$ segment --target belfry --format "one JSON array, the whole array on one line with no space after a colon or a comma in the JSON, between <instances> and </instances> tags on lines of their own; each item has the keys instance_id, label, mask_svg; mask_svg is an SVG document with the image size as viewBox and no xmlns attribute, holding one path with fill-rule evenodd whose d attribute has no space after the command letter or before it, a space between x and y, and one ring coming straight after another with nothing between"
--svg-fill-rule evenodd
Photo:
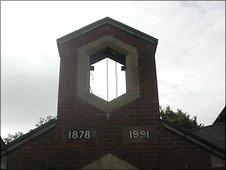
<instances>
[{"instance_id":1,"label":"belfry","mask_svg":"<svg viewBox=\"0 0 226 170\"><path fill-rule=\"evenodd\" d=\"M10 144L1 154L6 160L6 169L110 169L118 170L125 169L209 169L213 168L216 162L220 162L224 157L222 151L195 135L184 131L160 119L155 57L158 40L155 38L108 17L106 17L56 40L57 42L60 58L60 66L57 119L50 121L42 126L37 128ZM92 84L92 76L100 67L95 64L106 60L107 69L100 71L100 81L95 85ZM105 98L94 92L97 87L104 92ZM110 62L115 63L114 68L114 74L110 70ZM114 82L110 82L109 73L115 76ZM124 82L123 90L120 91L120 82ZM106 85L106 89L100 88L102 84Z\"/></svg>"}]
</instances>

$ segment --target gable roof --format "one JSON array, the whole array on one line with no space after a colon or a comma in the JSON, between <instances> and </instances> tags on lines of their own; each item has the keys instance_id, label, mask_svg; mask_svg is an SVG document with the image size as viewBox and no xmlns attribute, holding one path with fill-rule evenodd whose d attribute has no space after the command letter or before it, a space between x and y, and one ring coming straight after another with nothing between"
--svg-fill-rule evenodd
<instances>
[{"instance_id":1,"label":"gable roof","mask_svg":"<svg viewBox=\"0 0 226 170\"><path fill-rule=\"evenodd\" d=\"M155 38L138 30L131 27L127 25L113 19L109 17L105 17L105 18L99 20L84 27L80 29L66 35L56 40L58 44L64 43L84 34L94 29L103 25L108 24L112 25L129 33L133 35L143 39L147 41L156 45L157 45L158 41L159 40Z\"/></svg>"},{"instance_id":2,"label":"gable roof","mask_svg":"<svg viewBox=\"0 0 226 170\"><path fill-rule=\"evenodd\" d=\"M219 123L208 126L203 127L199 128L191 129L190 132L213 144L214 145L223 150L225 150L225 123L223 122L221 123Z\"/></svg>"},{"instance_id":3,"label":"gable roof","mask_svg":"<svg viewBox=\"0 0 226 170\"><path fill-rule=\"evenodd\" d=\"M178 127L168 121L164 120L161 120L163 126L169 130L175 133L189 141L198 145L212 153L224 159L225 159L225 149L220 148L219 146L214 143L212 143L204 138L201 137L195 134L190 132L190 131L185 130Z\"/></svg>"},{"instance_id":4,"label":"gable roof","mask_svg":"<svg viewBox=\"0 0 226 170\"><path fill-rule=\"evenodd\" d=\"M53 119L44 124L40 126L35 129L32 130L26 134L25 134L14 140L8 144L7 144L3 150L1 150L1 156L2 156L13 150L17 148L34 138L37 137L42 134L55 127L56 123L56 119Z\"/></svg>"}]
</instances>

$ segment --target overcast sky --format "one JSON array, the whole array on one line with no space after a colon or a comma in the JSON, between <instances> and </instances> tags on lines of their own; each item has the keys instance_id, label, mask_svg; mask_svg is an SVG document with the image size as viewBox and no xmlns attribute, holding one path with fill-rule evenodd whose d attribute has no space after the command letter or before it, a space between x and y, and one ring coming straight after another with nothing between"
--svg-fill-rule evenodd
<instances>
[{"instance_id":1,"label":"overcast sky","mask_svg":"<svg viewBox=\"0 0 226 170\"><path fill-rule=\"evenodd\" d=\"M107 16L124 23L156 38L159 40L156 55L156 61L159 97L160 105L164 106L168 105L175 109L179 108L193 116L197 116L198 122L207 125L211 124L223 108L225 104L225 2L209 1L205 2L185 1L142 2L128 1L122 2L118 1L106 2L78 2L74 1L64 2L57 1L53 2L13 2L1 1L1 135L4 137L9 133L20 131L26 132L34 128L40 117L51 115L55 116L57 111L57 99L60 61L56 43L56 39L89 24Z\"/></svg>"}]
</instances>

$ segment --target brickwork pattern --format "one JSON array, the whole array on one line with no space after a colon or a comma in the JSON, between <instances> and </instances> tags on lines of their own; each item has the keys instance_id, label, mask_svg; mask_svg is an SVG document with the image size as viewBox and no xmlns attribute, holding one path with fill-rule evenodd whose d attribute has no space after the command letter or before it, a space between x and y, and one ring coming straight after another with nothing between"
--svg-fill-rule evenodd
<instances>
[{"instance_id":1,"label":"brickwork pattern","mask_svg":"<svg viewBox=\"0 0 226 170\"><path fill-rule=\"evenodd\" d=\"M166 129L161 125L159 116L158 105L159 107L155 60L154 56L155 50L155 46L144 40L119 29L111 25L106 24L97 28L66 43L59 46L59 51L61 55L58 106L58 116L56 128L25 144L19 148L11 152L8 157L8 165L9 169L21 168L22 169L49 169L79 169L96 160L105 154L110 153L120 158L141 169L206 169L210 168L210 153L196 145L189 142ZM135 100L123 107L112 113L108 121L105 113L95 107L79 99L76 95L77 91L76 86L77 61L78 49L84 45L106 35L109 35L137 48L138 52L138 57L140 92L140 98ZM130 142L128 143L124 142L123 129L124 126L145 125L150 125L155 126L155 141L150 141ZM69 141L66 136L67 129L73 129L77 127L88 127L94 129L96 133L95 140L87 143L78 143Z\"/></svg>"}]
</instances>

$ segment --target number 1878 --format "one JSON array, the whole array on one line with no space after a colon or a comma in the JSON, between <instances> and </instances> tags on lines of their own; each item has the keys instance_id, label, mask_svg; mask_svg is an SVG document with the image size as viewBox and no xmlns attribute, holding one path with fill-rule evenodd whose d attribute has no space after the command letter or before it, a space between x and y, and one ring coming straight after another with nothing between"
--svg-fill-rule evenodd
<instances>
[{"instance_id":1,"label":"number 1878","mask_svg":"<svg viewBox=\"0 0 226 170\"><path fill-rule=\"evenodd\" d=\"M88 130L70 130L68 133L69 140L70 139L90 139L91 137L91 132Z\"/></svg>"}]
</instances>

